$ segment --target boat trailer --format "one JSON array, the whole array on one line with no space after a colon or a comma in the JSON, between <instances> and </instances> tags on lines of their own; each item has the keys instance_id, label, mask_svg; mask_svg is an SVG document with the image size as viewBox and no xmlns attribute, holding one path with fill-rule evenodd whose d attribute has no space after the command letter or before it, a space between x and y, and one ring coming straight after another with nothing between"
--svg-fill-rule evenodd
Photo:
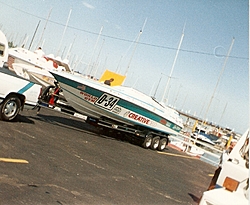
<instances>
[{"instance_id":1,"label":"boat trailer","mask_svg":"<svg viewBox=\"0 0 250 205\"><path fill-rule=\"evenodd\" d=\"M101 127L105 134L109 134L107 133L111 131L116 131L126 135L133 139L139 140L139 144L144 148L148 149L149 148L153 150L163 151L169 143L169 139L167 134L165 133L149 129L142 126L132 125L122 123L105 117L99 118L95 118L84 115L78 112L65 101L60 97L58 87L52 87L44 91L38 101L37 106L33 109L37 109L37 114L41 110L39 109L44 108L60 112L69 116L72 116L82 120L87 123L93 126Z\"/></svg>"}]
</instances>

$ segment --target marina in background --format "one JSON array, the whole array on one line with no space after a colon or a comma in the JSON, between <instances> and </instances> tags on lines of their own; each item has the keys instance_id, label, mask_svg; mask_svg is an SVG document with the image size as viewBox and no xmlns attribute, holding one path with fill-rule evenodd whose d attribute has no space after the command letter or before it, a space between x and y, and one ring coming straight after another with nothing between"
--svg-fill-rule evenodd
<instances>
[{"instance_id":1,"label":"marina in background","mask_svg":"<svg viewBox=\"0 0 250 205\"><path fill-rule=\"evenodd\" d=\"M230 197L235 196L239 193L245 204L249 196L245 191L249 186L249 179L247 175L249 168L248 160L249 156L249 130L243 135L232 127L222 126L221 119L227 112L226 107L239 95L230 96L231 92L227 92L224 108L217 109L216 113L211 111L211 106L218 95L221 83L228 60L237 59L248 61L248 58L234 56L232 52L235 40L234 36L227 52L225 48L228 44L228 39L213 50L216 63L209 62L211 54L201 51L189 50L182 46L186 25L185 21L178 47L173 43L172 47L164 46L157 46L153 44L141 42L148 18L146 18L143 25L134 41L129 41L125 39L114 37L104 34L104 25L98 34L93 32L97 37L94 47L85 51L91 56L84 59L90 63L83 62L84 53L79 59L79 53L73 57L71 51L76 39L76 35L70 45L66 55L64 54L66 47L62 49L65 43L65 36L70 26L69 22L72 17L72 8L71 8L64 28L56 55L52 54L46 55L40 46L45 46L44 32L51 16L51 9L39 42L34 42L41 22L41 18L37 25L28 49L26 36L23 44L17 45L15 41L8 42L4 41L0 42L0 57L4 55L5 60L0 59L1 69L9 69L13 73L17 74L22 81L25 79L43 86L43 91L39 97L36 105L32 104L32 108L37 108L37 114L42 109L48 109L53 112L57 112L74 117L103 130L104 134L112 132L142 140L139 145L147 149L157 150L161 153L167 152L169 147L185 153L190 158L196 158L216 167L220 164L223 155L232 142L238 143L229 160L225 163L223 172L218 181L219 188L210 192L204 192L202 201L214 200L214 193L221 193L230 196L225 198L230 202ZM175 105L181 88L190 86L192 80L196 80L200 77L186 76L178 90L176 85L172 87L172 80L186 74L188 69L192 69L195 59L189 62L185 60L191 57L195 52L209 57L196 64L194 70L199 74L207 62L207 67L215 67L215 64L222 65L221 70L216 68L216 75L206 76L209 80L209 89L208 96L203 96L205 101L204 105L208 105L204 114L196 115ZM160 47L174 51L175 57L172 53L168 58L174 60L165 87L160 85L163 72L158 83L155 77L151 82L143 71L155 69L154 78L158 72L157 56L154 56L153 68L146 65L148 61L146 55L142 57L142 61L136 67L142 67L139 77L135 76L136 71L130 68L135 57L140 59L141 55L135 55L140 46ZM119 62L116 71L112 71L112 65L106 66L107 59L102 61L104 69L100 69L100 58L106 43L105 40L112 39L125 41L132 43L125 55L131 50L128 59L128 63L124 76L120 71L121 67ZM1 112L0 118L4 120L12 120L12 116L8 117L12 105L6 100L13 99L3 96L3 103L0 104ZM188 65L186 71L178 72L177 77L173 75L175 67L179 60L177 60L180 51L189 53L188 57L184 55L179 67ZM135 88L140 78L152 86L150 93L145 94L149 89L140 90ZM222 114L218 123L210 121L212 113L216 115ZM165 91L160 101L157 100L156 95L158 88ZM170 103L170 90L176 96L172 107ZM231 171L232 167L239 171L238 165L243 166L244 172ZM18 115L20 106L14 111L13 120ZM200 100L196 102L193 94L192 102L201 105ZM19 102L19 90L14 101ZM233 179L229 179L229 185L227 184L228 178L232 173ZM197 87L202 88L203 82L199 82ZM209 41L203 44L209 47L211 43ZM194 93L200 89L195 89L189 93ZM186 90L185 102L189 91ZM217 48L222 48L222 55ZM232 189L232 182L237 184ZM8 57L8 63L6 63L6 53ZM233 61L233 65L241 66ZM103 40L100 46L100 40L103 36ZM13 98L13 92L8 90ZM35 51L34 44L38 45ZM188 47L190 42L185 42ZM191 46L197 46L192 42ZM239 52L239 46L235 52ZM189 102L189 106L195 106ZM236 109L242 109L239 105ZM61 55L65 57L62 61ZM156 92L152 95L154 88ZM232 104L229 109L232 111ZM160 59L165 59L165 55ZM119 61L123 60L123 55ZM245 98L241 96L239 100ZM147 53L146 48L143 52ZM219 60L223 59L224 63ZM153 87L157 84L156 89ZM172 64L168 62L168 66ZM225 94L227 89L224 89Z\"/></svg>"}]
</instances>

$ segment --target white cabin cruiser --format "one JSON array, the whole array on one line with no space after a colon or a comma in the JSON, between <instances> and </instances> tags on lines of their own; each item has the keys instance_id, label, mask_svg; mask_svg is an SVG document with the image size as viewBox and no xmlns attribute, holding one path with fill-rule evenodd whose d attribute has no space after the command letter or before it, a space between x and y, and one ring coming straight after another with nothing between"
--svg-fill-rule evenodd
<instances>
[{"instance_id":1,"label":"white cabin cruiser","mask_svg":"<svg viewBox=\"0 0 250 205\"><path fill-rule=\"evenodd\" d=\"M37 50L33 52L24 48L18 47L14 48L10 48L9 51L9 55L8 62L10 69L14 70L17 74L18 75L23 77L27 79L31 79L40 84L46 87L50 85L54 85L54 77L48 72L51 70L56 69L60 71L72 72L71 71L67 58L63 60L59 57L54 57L53 53L49 55L44 55L41 49Z\"/></svg>"},{"instance_id":2,"label":"white cabin cruiser","mask_svg":"<svg viewBox=\"0 0 250 205\"><path fill-rule=\"evenodd\" d=\"M35 107L37 104L39 96L41 92L41 86L16 75L16 74L6 68L0 68L0 119L7 121L10 121L15 119L17 115L23 108L27 109L31 109Z\"/></svg>"},{"instance_id":3,"label":"white cabin cruiser","mask_svg":"<svg viewBox=\"0 0 250 205\"><path fill-rule=\"evenodd\" d=\"M8 59L8 42L6 37L4 33L0 30L0 67L3 67L4 65L4 63L6 63Z\"/></svg>"}]
</instances>

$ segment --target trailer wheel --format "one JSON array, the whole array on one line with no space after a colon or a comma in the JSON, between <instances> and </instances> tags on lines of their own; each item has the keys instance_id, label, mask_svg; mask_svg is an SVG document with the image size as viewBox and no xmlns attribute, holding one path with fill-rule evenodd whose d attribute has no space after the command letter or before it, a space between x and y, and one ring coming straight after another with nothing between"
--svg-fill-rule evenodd
<instances>
[{"instance_id":1,"label":"trailer wheel","mask_svg":"<svg viewBox=\"0 0 250 205\"><path fill-rule=\"evenodd\" d=\"M8 96L3 102L0 106L0 118L5 121L10 121L14 119L20 111L21 103L20 99L16 96Z\"/></svg>"},{"instance_id":2,"label":"trailer wheel","mask_svg":"<svg viewBox=\"0 0 250 205\"><path fill-rule=\"evenodd\" d=\"M152 142L152 135L151 134L147 134L145 137L144 141L142 145L142 147L147 148L145 149L149 148Z\"/></svg>"},{"instance_id":3,"label":"trailer wheel","mask_svg":"<svg viewBox=\"0 0 250 205\"><path fill-rule=\"evenodd\" d=\"M158 149L159 151L163 151L166 147L168 143L168 142L167 138L162 138L161 140L160 138Z\"/></svg>"},{"instance_id":4,"label":"trailer wheel","mask_svg":"<svg viewBox=\"0 0 250 205\"><path fill-rule=\"evenodd\" d=\"M151 146L150 146L152 150L156 150L158 148L160 141L160 137L157 136L153 138L152 141Z\"/></svg>"}]
</instances>

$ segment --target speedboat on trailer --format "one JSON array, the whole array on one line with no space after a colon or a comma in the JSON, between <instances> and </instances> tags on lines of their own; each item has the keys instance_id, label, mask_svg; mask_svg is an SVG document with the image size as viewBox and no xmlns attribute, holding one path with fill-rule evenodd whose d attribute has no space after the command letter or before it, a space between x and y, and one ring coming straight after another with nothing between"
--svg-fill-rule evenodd
<instances>
[{"instance_id":1,"label":"speedboat on trailer","mask_svg":"<svg viewBox=\"0 0 250 205\"><path fill-rule=\"evenodd\" d=\"M134 129L140 136L145 138L143 146L146 147L152 146L152 141L159 141L164 138L164 144L167 145L168 141L168 135L177 135L183 127L183 124L178 112L171 108L162 105L154 99L132 88L121 86L109 86L92 79L88 79L83 76L70 73L51 71L51 73L59 83L65 97L69 104L76 110L81 113L98 120L104 120L115 122L116 126L111 127L116 128L120 125L125 125L129 131ZM155 150L159 144L154 143L154 147L150 147Z\"/></svg>"}]
</instances>

